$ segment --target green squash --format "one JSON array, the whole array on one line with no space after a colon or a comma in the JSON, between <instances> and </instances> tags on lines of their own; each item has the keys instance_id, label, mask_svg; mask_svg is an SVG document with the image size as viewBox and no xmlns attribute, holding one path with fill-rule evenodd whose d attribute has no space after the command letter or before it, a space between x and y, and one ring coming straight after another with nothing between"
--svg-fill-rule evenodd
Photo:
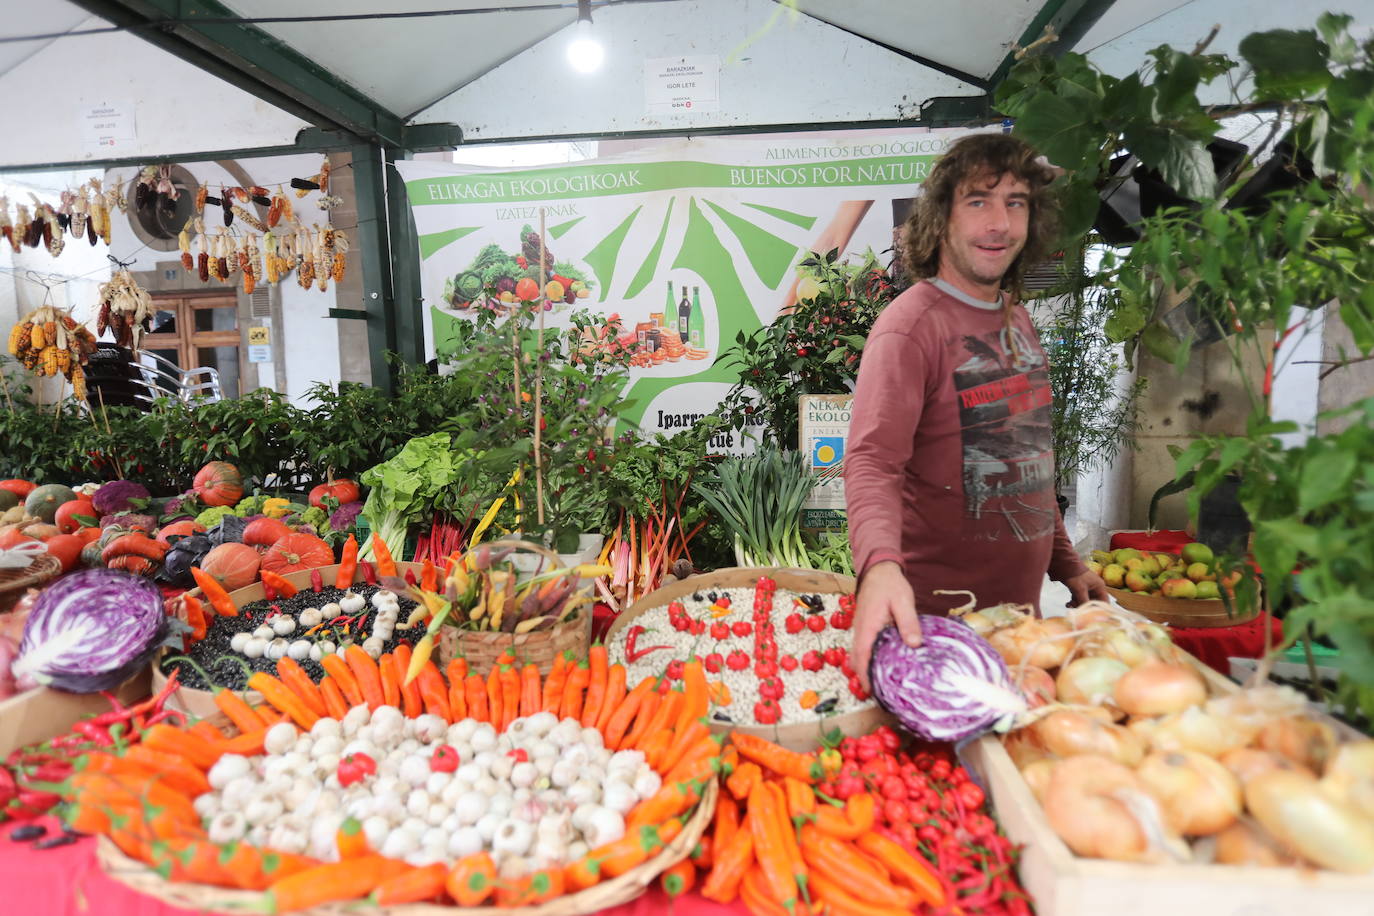
<instances>
[{"instance_id":1,"label":"green squash","mask_svg":"<svg viewBox=\"0 0 1374 916\"><path fill-rule=\"evenodd\" d=\"M25 510L28 515L36 517L49 524L53 522L56 510L65 503L77 498L75 493L71 488L58 484L50 484L36 487L28 496L25 501Z\"/></svg>"}]
</instances>

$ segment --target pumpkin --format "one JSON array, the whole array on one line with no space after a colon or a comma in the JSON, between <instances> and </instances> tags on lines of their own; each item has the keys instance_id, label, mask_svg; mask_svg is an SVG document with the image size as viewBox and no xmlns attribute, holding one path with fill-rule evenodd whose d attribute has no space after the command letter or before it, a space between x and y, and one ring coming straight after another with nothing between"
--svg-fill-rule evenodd
<instances>
[{"instance_id":1,"label":"pumpkin","mask_svg":"<svg viewBox=\"0 0 1374 916\"><path fill-rule=\"evenodd\" d=\"M62 505L77 498L75 493L68 487L58 484L51 484L34 488L25 499L25 512L30 516L36 517L45 522L52 523L57 509Z\"/></svg>"},{"instance_id":2,"label":"pumpkin","mask_svg":"<svg viewBox=\"0 0 1374 916\"><path fill-rule=\"evenodd\" d=\"M190 518L169 523L157 531L156 540L169 545L172 537L184 537L203 532L207 529Z\"/></svg>"},{"instance_id":3,"label":"pumpkin","mask_svg":"<svg viewBox=\"0 0 1374 916\"><path fill-rule=\"evenodd\" d=\"M25 532L25 526L19 525L10 525L0 532L0 549L8 549L23 543L38 542L33 538L28 536Z\"/></svg>"},{"instance_id":4,"label":"pumpkin","mask_svg":"<svg viewBox=\"0 0 1374 916\"><path fill-rule=\"evenodd\" d=\"M94 508L92 500L87 497L80 497L64 503L56 509L53 520L62 534L73 534L83 527L81 522L76 520L75 516L82 516L98 520L99 516Z\"/></svg>"},{"instance_id":5,"label":"pumpkin","mask_svg":"<svg viewBox=\"0 0 1374 916\"><path fill-rule=\"evenodd\" d=\"M82 551L85 544L80 538L73 534L57 534L45 540L45 547L48 553L60 561L64 572L69 572L77 566L80 560Z\"/></svg>"},{"instance_id":6,"label":"pumpkin","mask_svg":"<svg viewBox=\"0 0 1374 916\"><path fill-rule=\"evenodd\" d=\"M264 516L248 523L243 533L242 542L249 546L266 548L272 546L277 540L292 533L291 529L283 522L277 518Z\"/></svg>"},{"instance_id":7,"label":"pumpkin","mask_svg":"<svg viewBox=\"0 0 1374 916\"><path fill-rule=\"evenodd\" d=\"M361 496L360 489L357 483L351 480L333 480L315 487L311 490L308 497L310 506L318 508L325 508L324 498L332 498L341 505L353 502L359 501Z\"/></svg>"},{"instance_id":8,"label":"pumpkin","mask_svg":"<svg viewBox=\"0 0 1374 916\"><path fill-rule=\"evenodd\" d=\"M289 500L279 497L273 497L264 501L261 508L262 514L274 519L280 519L291 512L291 504Z\"/></svg>"},{"instance_id":9,"label":"pumpkin","mask_svg":"<svg viewBox=\"0 0 1374 916\"><path fill-rule=\"evenodd\" d=\"M244 494L242 475L234 465L221 461L211 461L201 468L194 477L193 489L200 501L207 506L213 507L232 506L241 500Z\"/></svg>"},{"instance_id":10,"label":"pumpkin","mask_svg":"<svg viewBox=\"0 0 1374 916\"><path fill-rule=\"evenodd\" d=\"M261 560L256 550L242 543L228 542L211 549L201 560L200 568L219 582L228 592L251 585L258 577Z\"/></svg>"},{"instance_id":11,"label":"pumpkin","mask_svg":"<svg viewBox=\"0 0 1374 916\"><path fill-rule=\"evenodd\" d=\"M0 488L0 511L8 510L19 505L21 500L19 496L11 491Z\"/></svg>"},{"instance_id":12,"label":"pumpkin","mask_svg":"<svg viewBox=\"0 0 1374 916\"><path fill-rule=\"evenodd\" d=\"M22 479L7 479L0 482L0 489L6 490L15 494L21 500L25 499L36 487L36 484Z\"/></svg>"},{"instance_id":13,"label":"pumpkin","mask_svg":"<svg viewBox=\"0 0 1374 916\"><path fill-rule=\"evenodd\" d=\"M261 560L261 568L282 575L292 572L326 566L334 562L333 551L323 540L315 536L301 532L294 532L278 539L268 550Z\"/></svg>"}]
</instances>

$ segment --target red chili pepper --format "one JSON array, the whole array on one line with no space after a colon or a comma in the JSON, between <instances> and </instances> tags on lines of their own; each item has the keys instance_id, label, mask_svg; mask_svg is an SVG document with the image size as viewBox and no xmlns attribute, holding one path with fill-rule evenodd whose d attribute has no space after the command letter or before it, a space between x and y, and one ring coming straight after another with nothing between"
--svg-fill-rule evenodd
<instances>
[{"instance_id":1,"label":"red chili pepper","mask_svg":"<svg viewBox=\"0 0 1374 916\"><path fill-rule=\"evenodd\" d=\"M445 744L436 747L430 758L429 765L432 772L451 773L457 770L460 763L459 752L450 745Z\"/></svg>"},{"instance_id":2,"label":"red chili pepper","mask_svg":"<svg viewBox=\"0 0 1374 916\"><path fill-rule=\"evenodd\" d=\"M647 647L640 649L636 648L638 636L646 630L641 626L632 626L627 634L626 647L626 660L631 663L635 662L653 652L673 648L670 646L662 645Z\"/></svg>"},{"instance_id":3,"label":"red chili pepper","mask_svg":"<svg viewBox=\"0 0 1374 916\"><path fill-rule=\"evenodd\" d=\"M524 748L516 748L506 753L511 757L517 762L527 762L529 758L528 753Z\"/></svg>"},{"instance_id":4,"label":"red chili pepper","mask_svg":"<svg viewBox=\"0 0 1374 916\"><path fill-rule=\"evenodd\" d=\"M416 587L417 581L413 569L408 568L405 572L404 578L408 585L412 587Z\"/></svg>"},{"instance_id":5,"label":"red chili pepper","mask_svg":"<svg viewBox=\"0 0 1374 916\"><path fill-rule=\"evenodd\" d=\"M323 585L323 578L318 568L311 569L310 578L312 590L317 593L322 591Z\"/></svg>"},{"instance_id":6,"label":"red chili pepper","mask_svg":"<svg viewBox=\"0 0 1374 916\"><path fill-rule=\"evenodd\" d=\"M369 561L360 561L359 566L364 578L365 582L370 585L377 585L378 581L376 570Z\"/></svg>"},{"instance_id":7,"label":"red chili pepper","mask_svg":"<svg viewBox=\"0 0 1374 916\"><path fill-rule=\"evenodd\" d=\"M367 776L376 773L376 763L374 759L366 754L358 752L346 756L338 764L337 775L341 786L346 787L361 781Z\"/></svg>"},{"instance_id":8,"label":"red chili pepper","mask_svg":"<svg viewBox=\"0 0 1374 916\"><path fill-rule=\"evenodd\" d=\"M262 584L265 599L271 601L278 597L277 591L267 581L263 580L261 584Z\"/></svg>"}]
</instances>

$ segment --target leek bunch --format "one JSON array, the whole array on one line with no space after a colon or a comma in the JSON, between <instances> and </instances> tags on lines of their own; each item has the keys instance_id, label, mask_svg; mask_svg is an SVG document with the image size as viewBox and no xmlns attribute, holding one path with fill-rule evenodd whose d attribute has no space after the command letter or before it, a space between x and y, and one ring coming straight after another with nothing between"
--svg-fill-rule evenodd
<instances>
[{"instance_id":1,"label":"leek bunch","mask_svg":"<svg viewBox=\"0 0 1374 916\"><path fill-rule=\"evenodd\" d=\"M785 451L772 446L761 446L753 455L726 458L717 465L713 475L699 480L696 485L702 498L733 535L736 561L740 567L779 567L812 568L803 539L800 524L803 503L817 482L801 452Z\"/></svg>"}]
</instances>

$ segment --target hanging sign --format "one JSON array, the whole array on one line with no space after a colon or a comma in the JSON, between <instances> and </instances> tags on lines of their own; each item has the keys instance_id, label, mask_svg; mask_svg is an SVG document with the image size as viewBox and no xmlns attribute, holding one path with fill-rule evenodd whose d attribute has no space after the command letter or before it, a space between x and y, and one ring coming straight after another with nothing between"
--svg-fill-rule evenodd
<instances>
[{"instance_id":1,"label":"hanging sign","mask_svg":"<svg viewBox=\"0 0 1374 916\"><path fill-rule=\"evenodd\" d=\"M852 396L804 395L799 398L799 447L807 457L809 466L819 480L803 505L803 526L812 529L843 529L847 523L843 470L853 400Z\"/></svg>"},{"instance_id":2,"label":"hanging sign","mask_svg":"<svg viewBox=\"0 0 1374 916\"><path fill-rule=\"evenodd\" d=\"M137 141L134 106L126 102L101 102L85 108L79 115L80 131L87 152L99 152L107 154L114 150L130 147Z\"/></svg>"},{"instance_id":3,"label":"hanging sign","mask_svg":"<svg viewBox=\"0 0 1374 916\"><path fill-rule=\"evenodd\" d=\"M646 109L651 114L685 111L716 111L719 106L719 57L715 55L694 56L645 59L644 80Z\"/></svg>"}]
</instances>

